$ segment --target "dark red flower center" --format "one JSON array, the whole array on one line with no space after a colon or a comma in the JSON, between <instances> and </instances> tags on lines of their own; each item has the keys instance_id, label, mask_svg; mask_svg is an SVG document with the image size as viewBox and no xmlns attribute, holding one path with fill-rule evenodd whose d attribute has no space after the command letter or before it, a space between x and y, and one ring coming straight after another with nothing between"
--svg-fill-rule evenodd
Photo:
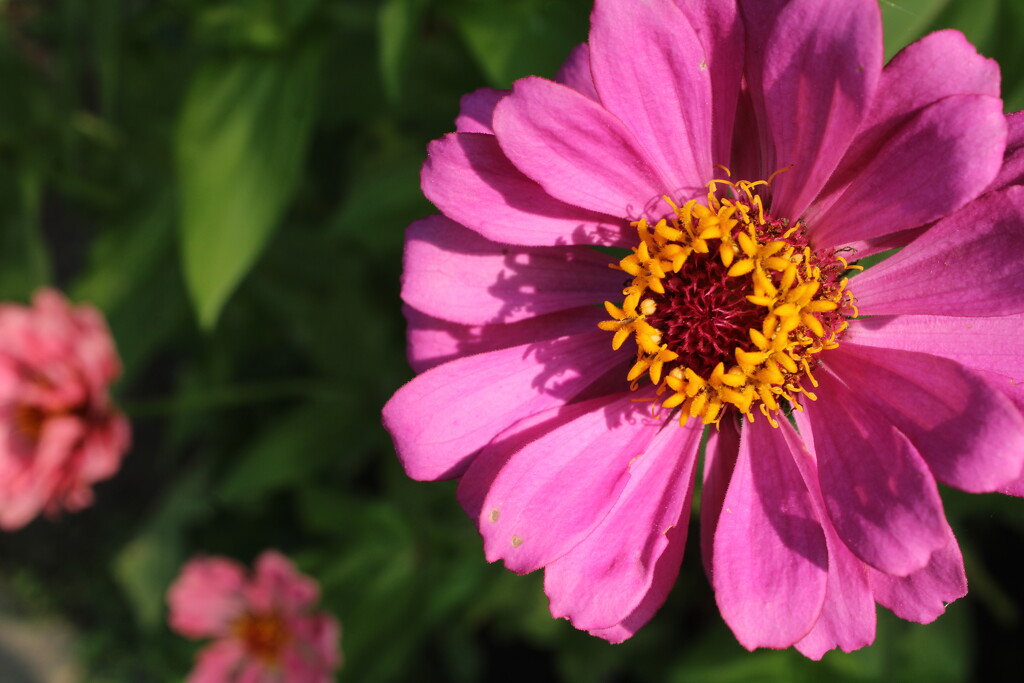
<instances>
[{"instance_id":1,"label":"dark red flower center","mask_svg":"<svg viewBox=\"0 0 1024 683\"><path fill-rule=\"evenodd\" d=\"M12 421L16 431L21 438L31 443L38 443L47 414L42 408L36 405L21 403L13 405L12 414Z\"/></svg>"},{"instance_id":2,"label":"dark red flower center","mask_svg":"<svg viewBox=\"0 0 1024 683\"><path fill-rule=\"evenodd\" d=\"M622 306L604 302L611 319L600 324L601 328L615 333L612 344L617 350L631 335L637 343L637 360L626 377L633 385L647 374L661 395L672 391L660 404L667 409L680 408L680 421L699 416L705 423L717 423L729 404L753 420L755 409L777 426L774 416L786 402L800 409L800 398L816 399L810 389L818 385L811 371L818 365L818 354L836 347L856 309L844 275L850 265L833 250L813 250L803 225L767 215L756 188L767 183L713 181L705 205L693 200L679 208L666 198L676 215L651 224L643 218L635 223L640 243L618 266L634 278L624 290ZM728 189L720 197L719 185Z\"/></svg>"},{"instance_id":3,"label":"dark red flower center","mask_svg":"<svg viewBox=\"0 0 1024 683\"><path fill-rule=\"evenodd\" d=\"M728 269L716 259L706 254L691 256L677 275L664 279L665 294L650 293L656 307L655 312L645 317L648 323L662 332L662 341L672 351L679 354L678 363L695 371L699 375L708 377L718 363L731 361L736 347L747 348L751 346L749 329L759 327L764 317L763 309L746 300L747 288L743 282L728 276Z\"/></svg>"}]
</instances>

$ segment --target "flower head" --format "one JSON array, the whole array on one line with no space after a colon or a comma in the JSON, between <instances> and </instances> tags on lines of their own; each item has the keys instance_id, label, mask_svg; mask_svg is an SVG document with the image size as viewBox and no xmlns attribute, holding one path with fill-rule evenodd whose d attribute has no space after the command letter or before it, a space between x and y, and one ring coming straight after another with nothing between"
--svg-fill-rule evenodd
<instances>
[{"instance_id":1,"label":"flower head","mask_svg":"<svg viewBox=\"0 0 1024 683\"><path fill-rule=\"evenodd\" d=\"M189 679L192 683L271 680L283 682L328 683L340 662L338 647L339 630L336 620L328 614L313 612L312 608L318 598L318 588L313 580L298 573L290 561L278 552L266 551L257 559L253 575L247 578L244 567L228 558L200 557L190 560L168 592L170 628L190 638L213 638L217 641L201 651Z\"/></svg>"},{"instance_id":2,"label":"flower head","mask_svg":"<svg viewBox=\"0 0 1024 683\"><path fill-rule=\"evenodd\" d=\"M11 529L22 527L42 511L51 516L63 510L75 511L92 504L92 483L111 477L118 469L130 438L129 422L114 408L107 389L120 373L120 365L113 341L101 315L89 306L72 307L60 293L47 289L36 293L32 305L0 304L0 528Z\"/></svg>"},{"instance_id":3,"label":"flower head","mask_svg":"<svg viewBox=\"0 0 1024 683\"><path fill-rule=\"evenodd\" d=\"M460 477L459 500L478 523L487 557L521 573L543 568L552 614L613 642L628 638L655 614L676 579L685 543L700 444L705 433L700 521L703 558L722 615L744 647L795 647L814 659L837 647L849 651L873 642L877 603L912 621L930 622L967 590L962 558L944 514L937 481L969 491L1024 492L1024 336L1024 297L1018 285L1024 254L1024 118L1002 115L998 68L955 31L937 32L906 48L883 68L880 13L876 0L650 0L596 0L588 43L576 49L554 82L529 76L506 92L485 90L465 96L454 133L432 143L422 177L424 193L443 212L408 228L403 282L411 363L421 374L397 392L383 412L407 474L421 480ZM863 272L860 260L897 248L902 250Z\"/></svg>"}]
</instances>

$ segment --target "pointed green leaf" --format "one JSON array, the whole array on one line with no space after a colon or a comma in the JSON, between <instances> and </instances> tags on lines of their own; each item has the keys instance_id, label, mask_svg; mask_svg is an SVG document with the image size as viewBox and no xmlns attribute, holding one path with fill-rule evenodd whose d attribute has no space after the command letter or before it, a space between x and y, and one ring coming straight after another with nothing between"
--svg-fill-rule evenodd
<instances>
[{"instance_id":1,"label":"pointed green leaf","mask_svg":"<svg viewBox=\"0 0 1024 683\"><path fill-rule=\"evenodd\" d=\"M291 58L248 56L202 66L188 93L178 128L177 147L180 185L181 233L185 278L201 326L212 329L224 304L259 255L293 195L310 134L318 59L318 54L308 51Z\"/></svg>"},{"instance_id":2,"label":"pointed green leaf","mask_svg":"<svg viewBox=\"0 0 1024 683\"><path fill-rule=\"evenodd\" d=\"M414 35L422 19L425 7L424 0L385 0L381 6L378 15L379 52L380 70L386 93L391 100L397 101L401 93L402 80L406 56Z\"/></svg>"}]
</instances>

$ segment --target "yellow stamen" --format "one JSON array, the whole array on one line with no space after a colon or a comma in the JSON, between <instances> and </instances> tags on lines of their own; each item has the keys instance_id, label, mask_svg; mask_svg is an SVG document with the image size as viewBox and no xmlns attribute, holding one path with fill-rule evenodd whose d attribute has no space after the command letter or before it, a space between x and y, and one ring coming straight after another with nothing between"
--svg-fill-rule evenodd
<instances>
[{"instance_id":1,"label":"yellow stamen","mask_svg":"<svg viewBox=\"0 0 1024 683\"><path fill-rule=\"evenodd\" d=\"M680 206L664 196L675 217L650 223L644 218L633 223L638 235L637 247L616 266L634 279L623 291L623 306L604 302L610 319L599 323L600 329L613 332L612 347L618 350L631 335L635 339L637 356L626 377L635 389L646 374L656 387L662 409L679 409L681 422L694 416L707 424L717 424L729 405L752 421L758 412L776 427L783 400L797 410L803 410L801 399L815 400L815 395L803 387L819 385L813 374L820 352L837 347L839 338L849 326L845 319L858 315L844 272L860 268L837 255L817 255L805 241L802 224L768 219L758 188L769 185L779 170L766 180L750 181L711 180L706 204L691 200ZM733 357L720 361L705 377L686 365L663 331L655 327L667 279L675 277L695 254L720 261L727 277L740 281L735 290L748 303L763 310L763 318L747 331L750 342L734 348Z\"/></svg>"}]
</instances>

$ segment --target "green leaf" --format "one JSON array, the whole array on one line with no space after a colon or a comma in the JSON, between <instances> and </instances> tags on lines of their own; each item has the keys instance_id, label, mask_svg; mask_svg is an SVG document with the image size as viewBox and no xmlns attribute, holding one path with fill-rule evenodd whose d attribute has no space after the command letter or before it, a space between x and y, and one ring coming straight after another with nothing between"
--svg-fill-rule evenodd
<instances>
[{"instance_id":1,"label":"green leaf","mask_svg":"<svg viewBox=\"0 0 1024 683\"><path fill-rule=\"evenodd\" d=\"M173 201L169 193L164 192L153 199L152 203L131 216L121 224L112 226L97 236L91 246L89 268L80 276L73 290L76 299L87 300L106 312L120 307L138 291L142 282L166 259L167 252L173 247L171 221Z\"/></svg>"},{"instance_id":2,"label":"green leaf","mask_svg":"<svg viewBox=\"0 0 1024 683\"><path fill-rule=\"evenodd\" d=\"M321 0L223 0L203 7L197 18L198 41L227 46L240 47L258 50L276 50L287 44L309 19Z\"/></svg>"},{"instance_id":3,"label":"green leaf","mask_svg":"<svg viewBox=\"0 0 1024 683\"><path fill-rule=\"evenodd\" d=\"M122 26L118 16L120 0L96 0L91 16L94 39L94 54L100 94L100 110L107 115L111 114L118 90L120 71L120 33Z\"/></svg>"},{"instance_id":4,"label":"green leaf","mask_svg":"<svg viewBox=\"0 0 1024 683\"><path fill-rule=\"evenodd\" d=\"M1006 112L1015 112L1024 109L1024 83L1017 83L1014 87L1007 88L1003 94L1004 98L1005 108Z\"/></svg>"},{"instance_id":5,"label":"green leaf","mask_svg":"<svg viewBox=\"0 0 1024 683\"><path fill-rule=\"evenodd\" d=\"M953 27L964 33L968 40L983 53L991 54L990 48L995 47L994 34L999 25L1001 0L974 0L970 3L958 2L951 2L937 18L933 24L932 28Z\"/></svg>"},{"instance_id":6,"label":"green leaf","mask_svg":"<svg viewBox=\"0 0 1024 683\"><path fill-rule=\"evenodd\" d=\"M54 158L58 153L57 137L67 131L67 114L57 101L52 87L39 77L29 61L19 54L16 31L0 31L0 79L9 95L0 101L0 152L5 160L0 166L0 299L26 299L34 289L47 283L51 277L51 266L40 224L40 213L44 188L49 180Z\"/></svg>"},{"instance_id":7,"label":"green leaf","mask_svg":"<svg viewBox=\"0 0 1024 683\"><path fill-rule=\"evenodd\" d=\"M282 489L296 487L303 482L311 480L317 472L339 457L338 444L344 443L349 435L351 424L343 418L354 410L347 402L330 401L312 404L274 423L256 438L254 444L241 455L218 487L218 497L225 505L245 505L257 502L268 495Z\"/></svg>"},{"instance_id":8,"label":"green leaf","mask_svg":"<svg viewBox=\"0 0 1024 683\"><path fill-rule=\"evenodd\" d=\"M394 135L388 148L360 159L353 166L351 173L353 179L333 221L332 229L352 239L362 249L370 253L400 253L405 228L410 222L433 212L432 206L424 197L419 184L420 168L425 158L421 145L410 143Z\"/></svg>"},{"instance_id":9,"label":"green leaf","mask_svg":"<svg viewBox=\"0 0 1024 683\"><path fill-rule=\"evenodd\" d=\"M979 52L998 61L1002 74L1002 88L1006 111L1015 111L1024 106L1024 45L1017 39L1024 19L1024 5L1014 0L976 0L970 3L947 0L880 0L886 27L886 49L890 56L901 47L931 31L950 28L961 31Z\"/></svg>"},{"instance_id":10,"label":"green leaf","mask_svg":"<svg viewBox=\"0 0 1024 683\"><path fill-rule=\"evenodd\" d=\"M206 64L198 73L187 96L177 132L178 173L181 185L181 237L186 281L200 324L209 330L215 324L225 302L258 257L293 195L310 135L319 54L311 49L292 57L265 58L249 56Z\"/></svg>"},{"instance_id":11,"label":"green leaf","mask_svg":"<svg viewBox=\"0 0 1024 683\"><path fill-rule=\"evenodd\" d=\"M998 61L1002 72L1002 85L1006 111L1015 112L1024 108L1024 44L1019 39L1021 29L1024 25L1024 6L1020 2L1012 1L1001 4L1001 15L991 36L989 44L985 46L985 53Z\"/></svg>"},{"instance_id":12,"label":"green leaf","mask_svg":"<svg viewBox=\"0 0 1024 683\"><path fill-rule=\"evenodd\" d=\"M22 167L12 172L5 171L0 174L0 253L0 299L27 299L35 289L47 283L50 276L50 263L39 226L39 217L42 176L30 163L23 163Z\"/></svg>"},{"instance_id":13,"label":"green leaf","mask_svg":"<svg viewBox=\"0 0 1024 683\"><path fill-rule=\"evenodd\" d=\"M177 574L185 557L183 533L186 526L204 517L209 512L206 494L208 477L205 464L189 471L175 484L154 514L146 521L135 538L128 543L114 559L113 573L133 608L137 622L141 627L149 629L157 627L162 620L166 590Z\"/></svg>"},{"instance_id":14,"label":"green leaf","mask_svg":"<svg viewBox=\"0 0 1024 683\"><path fill-rule=\"evenodd\" d=\"M950 0L880 0L885 34L885 53L887 59L904 47L922 36L948 4Z\"/></svg>"},{"instance_id":15,"label":"green leaf","mask_svg":"<svg viewBox=\"0 0 1024 683\"><path fill-rule=\"evenodd\" d=\"M589 2L533 0L509 0L505 2L481 2L477 0L454 0L453 12L456 23L467 45L494 87L509 87L514 79L530 74L552 75L575 44L586 40Z\"/></svg>"},{"instance_id":16,"label":"green leaf","mask_svg":"<svg viewBox=\"0 0 1024 683\"><path fill-rule=\"evenodd\" d=\"M889 620L892 624L887 645L890 651L887 672L891 680L926 681L933 683L959 683L970 679L972 642L970 638L971 628L968 619L968 606L961 601L948 607L945 613L934 622L926 625L903 622L884 612L880 616L880 626ZM884 631L879 637L885 637Z\"/></svg>"},{"instance_id":17,"label":"green leaf","mask_svg":"<svg viewBox=\"0 0 1024 683\"><path fill-rule=\"evenodd\" d=\"M160 346L189 326L189 310L179 272L174 261L167 258L175 246L173 199L169 191L161 191L136 211L132 212L121 221L108 225L91 243L88 266L75 282L70 292L74 300L88 302L105 312L124 365L125 381L144 369L147 358L159 351Z\"/></svg>"},{"instance_id":18,"label":"green leaf","mask_svg":"<svg viewBox=\"0 0 1024 683\"><path fill-rule=\"evenodd\" d=\"M423 17L425 7L424 0L385 0L378 13L379 53L381 75L387 95L392 101L397 101L400 95L405 62L412 38Z\"/></svg>"}]
</instances>

